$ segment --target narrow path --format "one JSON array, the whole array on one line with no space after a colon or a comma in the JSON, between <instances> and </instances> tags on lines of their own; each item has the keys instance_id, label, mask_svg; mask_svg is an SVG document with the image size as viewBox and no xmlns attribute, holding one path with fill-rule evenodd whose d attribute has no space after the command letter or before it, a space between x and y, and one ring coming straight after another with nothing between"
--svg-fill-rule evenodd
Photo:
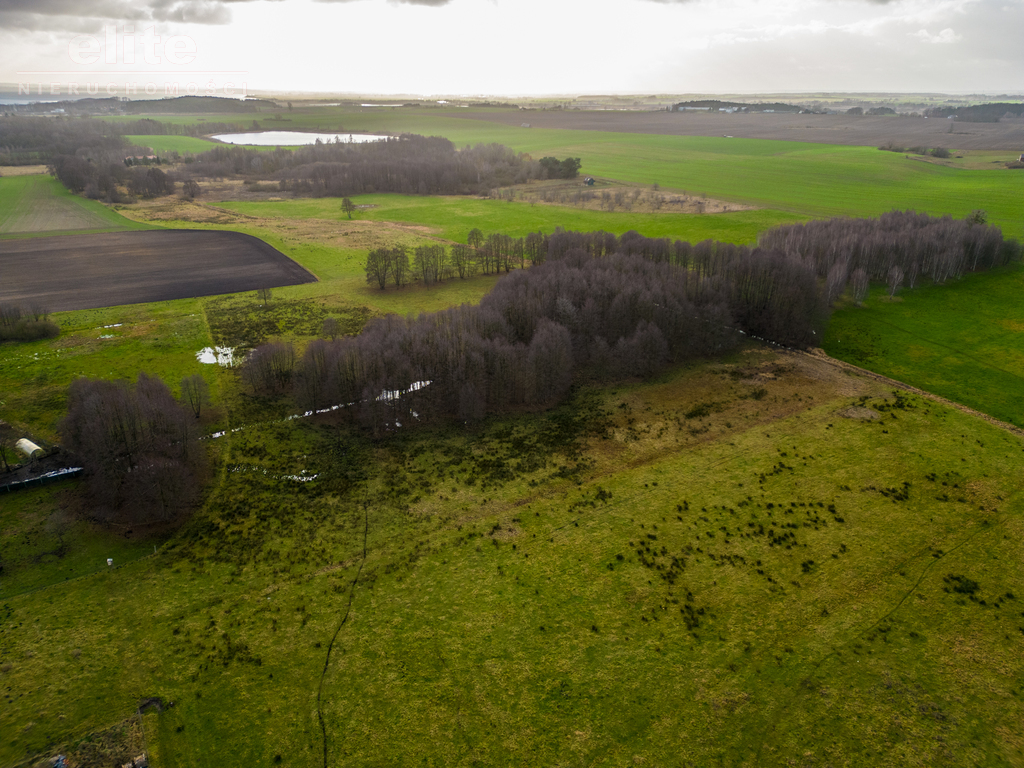
<instances>
[{"instance_id":1,"label":"narrow path","mask_svg":"<svg viewBox=\"0 0 1024 768\"><path fill-rule=\"evenodd\" d=\"M816 349L810 352L795 350L789 350L789 354L805 356L817 361L826 363L834 367L879 381L896 388L912 393L941 404L952 407L964 413L981 419L1020 438L1024 438L1024 429L1000 420L964 405L947 399L935 394L912 386L902 382L840 360L828 356L823 350Z\"/></svg>"}]
</instances>

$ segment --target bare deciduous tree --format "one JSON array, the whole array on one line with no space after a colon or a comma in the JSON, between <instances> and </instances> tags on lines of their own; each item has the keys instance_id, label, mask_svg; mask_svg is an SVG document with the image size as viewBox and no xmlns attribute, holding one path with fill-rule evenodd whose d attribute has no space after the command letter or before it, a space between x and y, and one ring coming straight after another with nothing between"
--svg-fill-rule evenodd
<instances>
[{"instance_id":1,"label":"bare deciduous tree","mask_svg":"<svg viewBox=\"0 0 1024 768\"><path fill-rule=\"evenodd\" d=\"M195 374L185 377L181 381L181 401L190 408L196 419L200 419L202 407L210 402L208 385L204 377L200 374Z\"/></svg>"},{"instance_id":2,"label":"bare deciduous tree","mask_svg":"<svg viewBox=\"0 0 1024 768\"><path fill-rule=\"evenodd\" d=\"M901 267L894 265L889 270L887 276L887 282L889 289L889 293L890 297L893 297L903 283L904 273Z\"/></svg>"}]
</instances>

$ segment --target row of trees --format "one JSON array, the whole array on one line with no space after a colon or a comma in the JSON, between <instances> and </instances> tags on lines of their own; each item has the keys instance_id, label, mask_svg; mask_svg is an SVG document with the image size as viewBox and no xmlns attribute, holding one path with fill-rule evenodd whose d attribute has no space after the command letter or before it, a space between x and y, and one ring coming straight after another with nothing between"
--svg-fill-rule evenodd
<instances>
[{"instance_id":1,"label":"row of trees","mask_svg":"<svg viewBox=\"0 0 1024 768\"><path fill-rule=\"evenodd\" d=\"M524 269L528 261L533 264L545 261L547 236L542 233L531 233L524 238L515 238L499 233L493 233L485 238L478 228L469 233L467 244L435 244L416 247L412 252L412 262L409 250L403 246L385 247L371 250L368 254L365 269L367 282L383 290L390 286L399 288L412 282L421 282L428 285L456 278L464 279L477 274L506 274L515 268Z\"/></svg>"},{"instance_id":2,"label":"row of trees","mask_svg":"<svg viewBox=\"0 0 1024 768\"><path fill-rule=\"evenodd\" d=\"M891 294L905 284L913 288L922 277L940 283L969 271L986 270L1021 259L1021 246L1014 240L1004 240L999 228L986 225L983 212L976 212L963 221L909 212L892 212L873 219L835 219L778 227L763 234L757 248L707 240L694 244L684 241L644 237L632 231L619 236L605 232L571 232L558 229L551 234L533 233L522 239L496 233L485 237L478 229L471 232L466 246L428 246L417 249L412 267L403 248L372 251L367 262L367 279L382 289L420 280L424 283L481 273L504 272L557 259L577 251L599 258L619 253L679 267L703 278L720 281L733 317L745 331L790 346L818 344L831 304L851 287L855 300L863 300L872 281L888 284Z\"/></svg>"}]
</instances>

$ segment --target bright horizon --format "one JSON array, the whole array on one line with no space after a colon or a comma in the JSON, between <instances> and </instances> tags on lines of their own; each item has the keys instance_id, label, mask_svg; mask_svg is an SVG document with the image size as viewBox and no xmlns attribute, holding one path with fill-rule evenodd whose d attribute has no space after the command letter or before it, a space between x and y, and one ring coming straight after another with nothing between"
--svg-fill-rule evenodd
<instances>
[{"instance_id":1,"label":"bright horizon","mask_svg":"<svg viewBox=\"0 0 1024 768\"><path fill-rule=\"evenodd\" d=\"M240 95L244 93L290 93L298 95L513 96L692 94L1009 94L1024 93L1024 48L1018 41L1024 25L1024 0L889 0L687 0L624 0L588 5L585 12L566 0L353 0L345 3L308 0L147 0L141 4L118 0L0 0L0 82L32 86L31 97L45 100L81 96Z\"/></svg>"}]
</instances>

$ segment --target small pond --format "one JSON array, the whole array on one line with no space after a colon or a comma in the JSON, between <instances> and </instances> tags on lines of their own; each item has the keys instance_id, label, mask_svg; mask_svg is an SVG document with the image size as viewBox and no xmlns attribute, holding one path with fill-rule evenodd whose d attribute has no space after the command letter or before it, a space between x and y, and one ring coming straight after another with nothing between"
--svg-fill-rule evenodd
<instances>
[{"instance_id":1,"label":"small pond","mask_svg":"<svg viewBox=\"0 0 1024 768\"><path fill-rule=\"evenodd\" d=\"M260 132L223 134L214 135L210 138L229 144L255 146L294 146L315 144L319 140L324 143L342 142L364 143L384 140L389 137L380 135L353 133L322 133L287 131L264 131Z\"/></svg>"}]
</instances>

